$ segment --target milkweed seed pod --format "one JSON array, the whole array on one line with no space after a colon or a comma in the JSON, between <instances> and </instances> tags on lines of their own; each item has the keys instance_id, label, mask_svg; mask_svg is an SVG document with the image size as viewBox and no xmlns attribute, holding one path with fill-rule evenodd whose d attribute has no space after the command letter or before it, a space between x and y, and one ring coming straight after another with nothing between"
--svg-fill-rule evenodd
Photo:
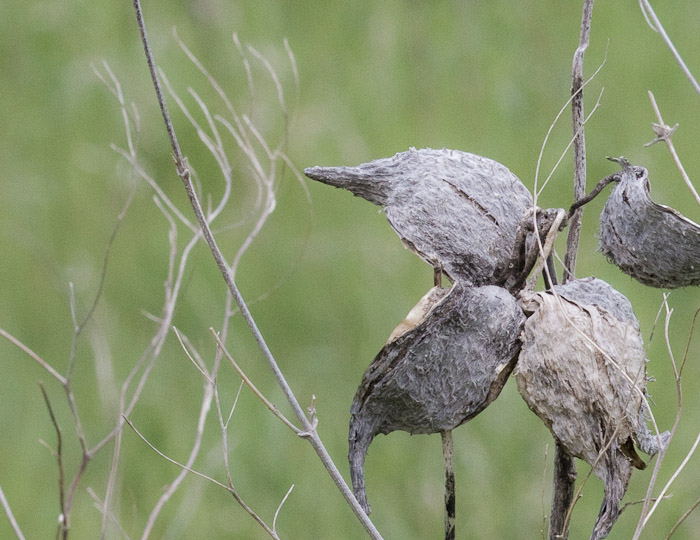
<instances>
[{"instance_id":1,"label":"milkweed seed pod","mask_svg":"<svg viewBox=\"0 0 700 540\"><path fill-rule=\"evenodd\" d=\"M351 407L349 442L349 458L353 487L358 500L365 510L369 512L364 483L364 461L369 446L376 434L402 430L414 434L429 434L452 430L476 415L498 396L515 363L520 346L519 337L525 317L513 296L504 289L496 286L473 288L457 281L450 290L434 287L419 303L399 327L365 372Z\"/></svg>"},{"instance_id":2,"label":"milkweed seed pod","mask_svg":"<svg viewBox=\"0 0 700 540\"><path fill-rule=\"evenodd\" d=\"M645 285L662 288L673 288L700 284L700 226L670 207L654 203L649 194L650 186L647 170L642 167L630 165L623 157L617 161L623 165L622 171L614 177L616 183L600 216L600 247L603 254L624 272Z\"/></svg>"},{"instance_id":3,"label":"milkweed seed pod","mask_svg":"<svg viewBox=\"0 0 700 540\"><path fill-rule=\"evenodd\" d=\"M519 221L526 209L532 206L531 195L518 178L504 166L494 160L455 150L411 149L394 156L354 167L308 167L304 172L308 177L336 187L344 188L384 209L389 223L407 247L435 268L441 269L453 281L461 280L473 285L493 284L493 274L498 265L508 261Z\"/></svg>"},{"instance_id":4,"label":"milkweed seed pod","mask_svg":"<svg viewBox=\"0 0 700 540\"><path fill-rule=\"evenodd\" d=\"M565 213L563 209L553 208L544 210L538 207L534 207L527 210L521 219L513 244L511 259L504 265L497 267L495 275L495 284L502 286L514 294L520 291L525 284L528 276L534 267L540 254L540 245L544 251L551 248L557 233L566 225Z\"/></svg>"},{"instance_id":5,"label":"milkweed seed pod","mask_svg":"<svg viewBox=\"0 0 700 540\"><path fill-rule=\"evenodd\" d=\"M523 327L522 348L514 374L519 392L533 412L541 418L555 437L570 454L587 462L605 483L605 496L591 539L605 538L619 515L619 503L625 492L634 467L642 468L646 466L634 449L634 442L645 453L653 456L667 439L666 433L660 439L649 432L646 425L646 357L638 324L628 299L600 279L590 278L553 287L556 295L545 291L522 299L526 313L532 313Z\"/></svg>"}]
</instances>

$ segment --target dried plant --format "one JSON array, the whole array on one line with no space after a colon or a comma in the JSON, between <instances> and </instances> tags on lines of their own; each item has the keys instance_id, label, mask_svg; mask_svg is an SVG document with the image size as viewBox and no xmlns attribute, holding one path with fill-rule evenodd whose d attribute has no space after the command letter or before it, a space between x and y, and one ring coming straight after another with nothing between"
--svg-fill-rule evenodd
<instances>
[{"instance_id":1,"label":"dried plant","mask_svg":"<svg viewBox=\"0 0 700 540\"><path fill-rule=\"evenodd\" d=\"M700 226L670 207L655 203L650 196L650 182L646 168L631 165L626 159L620 157L622 171L613 177L616 182L600 216L600 247L603 254L624 272L646 285L662 288L674 288L700 284Z\"/></svg>"},{"instance_id":2,"label":"dried plant","mask_svg":"<svg viewBox=\"0 0 700 540\"><path fill-rule=\"evenodd\" d=\"M646 427L646 357L638 324L628 300L603 281L596 279L569 281L566 285L555 286L551 292L538 293L524 298L524 306L529 315L523 334L523 348L514 374L521 394L530 407L547 425L555 438L569 454L587 462L605 483L605 497L591 539L605 538L619 515L619 506L634 468L644 469L646 465L634 451L634 444L650 455L656 454L661 446ZM659 437L664 445L670 435L666 433Z\"/></svg>"},{"instance_id":3,"label":"dried plant","mask_svg":"<svg viewBox=\"0 0 700 540\"><path fill-rule=\"evenodd\" d=\"M449 291L433 288L417 306L419 313L429 308L416 324L393 335L365 372L351 407L349 457L355 494L368 513L369 507L365 493L364 465L365 455L376 434L402 430L414 434L442 433L452 430L475 416L498 396L514 365L520 346L519 339L524 317L513 296L500 287L490 286L474 288L457 281Z\"/></svg>"},{"instance_id":4,"label":"dried plant","mask_svg":"<svg viewBox=\"0 0 700 540\"><path fill-rule=\"evenodd\" d=\"M494 275L511 254L514 239L520 218L532 205L532 198L520 180L504 166L490 159L468 153L452 150L412 149L389 158L381 159L355 167L316 167L305 169L304 173L311 178L333 186L343 188L383 208L388 221L408 249L419 255L426 262L452 279L478 286L494 283Z\"/></svg>"}]
</instances>

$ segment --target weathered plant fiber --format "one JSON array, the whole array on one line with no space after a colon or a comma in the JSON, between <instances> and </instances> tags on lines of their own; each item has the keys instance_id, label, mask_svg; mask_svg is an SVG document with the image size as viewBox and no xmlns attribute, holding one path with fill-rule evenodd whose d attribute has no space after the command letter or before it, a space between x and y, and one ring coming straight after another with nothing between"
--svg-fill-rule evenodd
<instances>
[{"instance_id":1,"label":"weathered plant fiber","mask_svg":"<svg viewBox=\"0 0 700 540\"><path fill-rule=\"evenodd\" d=\"M428 434L452 430L476 415L498 396L514 365L520 346L519 337L525 317L514 297L503 288L492 286L473 288L457 281L450 290L435 287L420 301L366 370L352 405L349 440L349 457L353 486L359 502L369 512L364 483L364 462L368 447L376 434L402 430L414 434Z\"/></svg>"},{"instance_id":2,"label":"weathered plant fiber","mask_svg":"<svg viewBox=\"0 0 700 540\"><path fill-rule=\"evenodd\" d=\"M532 206L532 197L519 179L504 166L493 160L472 154L455 150L411 149L394 156L354 167L315 167L305 169L304 173L311 178L333 186L347 189L356 195L384 208L387 219L407 247L433 267L441 270L454 281L462 281L475 286L494 284L494 272L507 263L510 257L518 224L525 211Z\"/></svg>"},{"instance_id":3,"label":"weathered plant fiber","mask_svg":"<svg viewBox=\"0 0 700 540\"><path fill-rule=\"evenodd\" d=\"M587 462L605 483L605 496L591 538L601 539L606 537L619 515L619 505L627 487L633 467L644 468L645 464L635 452L634 443L650 456L657 452L659 439L647 430L644 398L646 391L646 357L638 324L628 300L601 279L589 278L554 287L555 294L542 292L530 295L522 300L526 312L532 312L524 326L522 349L514 374L519 391L531 409L544 421L554 436L570 454Z\"/></svg>"},{"instance_id":4,"label":"weathered plant fiber","mask_svg":"<svg viewBox=\"0 0 700 540\"><path fill-rule=\"evenodd\" d=\"M644 167L632 166L621 157L622 171L614 177L617 182L600 216L600 247L603 254L624 272L646 285L662 288L673 288L700 284L700 226L670 207L655 203L649 195L650 185L647 171Z\"/></svg>"}]
</instances>

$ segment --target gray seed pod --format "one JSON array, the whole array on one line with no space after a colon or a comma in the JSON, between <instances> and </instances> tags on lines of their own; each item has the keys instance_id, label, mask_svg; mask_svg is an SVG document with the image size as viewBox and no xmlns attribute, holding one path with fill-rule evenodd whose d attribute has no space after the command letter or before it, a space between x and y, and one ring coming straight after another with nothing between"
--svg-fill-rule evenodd
<instances>
[{"instance_id":1,"label":"gray seed pod","mask_svg":"<svg viewBox=\"0 0 700 540\"><path fill-rule=\"evenodd\" d=\"M659 439L647 430L644 397L646 390L646 357L638 324L628 299L600 279L590 278L554 287L558 297L548 292L537 293L522 301L527 312L533 312L524 327L520 357L514 373L519 391L531 409L544 421L554 436L570 454L587 462L605 483L605 496L591 538L601 539L606 537L619 515L619 505L627 487L633 467L642 468L646 466L634 449L634 443L650 456L657 452ZM668 435L663 434L660 442L664 445Z\"/></svg>"},{"instance_id":2,"label":"gray seed pod","mask_svg":"<svg viewBox=\"0 0 700 540\"><path fill-rule=\"evenodd\" d=\"M642 167L632 166L622 157L619 161L623 166L622 171L613 177L617 182L600 216L600 247L603 254L624 272L645 285L662 288L674 288L692 285L700 285L700 226L670 207L658 204L651 200L649 192L650 187L647 170Z\"/></svg>"},{"instance_id":3,"label":"gray seed pod","mask_svg":"<svg viewBox=\"0 0 700 540\"><path fill-rule=\"evenodd\" d=\"M520 346L519 337L525 317L513 296L504 289L494 286L472 288L457 281L449 291L436 287L427 294L399 327L365 372L351 407L349 443L349 457L353 487L360 504L369 513L364 484L364 460L369 446L376 434L402 430L414 434L428 434L452 430L476 415L498 396L515 363Z\"/></svg>"},{"instance_id":4,"label":"gray seed pod","mask_svg":"<svg viewBox=\"0 0 700 540\"><path fill-rule=\"evenodd\" d=\"M473 285L495 284L493 275L497 267L507 263L511 255L515 235L521 217L532 204L531 195L518 178L504 166L493 160L472 154L453 150L412 149L394 156L354 167L308 167L304 172L308 177L336 187L341 187L385 209L387 219L407 247L432 266L443 271L454 281L461 280Z\"/></svg>"}]
</instances>

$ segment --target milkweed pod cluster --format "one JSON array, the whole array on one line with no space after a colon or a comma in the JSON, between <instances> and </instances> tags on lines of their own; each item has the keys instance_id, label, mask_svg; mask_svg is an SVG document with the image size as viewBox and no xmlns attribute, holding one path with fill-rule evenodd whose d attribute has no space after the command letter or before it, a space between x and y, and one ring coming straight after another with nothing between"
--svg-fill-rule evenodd
<instances>
[{"instance_id":1,"label":"milkweed pod cluster","mask_svg":"<svg viewBox=\"0 0 700 540\"><path fill-rule=\"evenodd\" d=\"M650 184L646 168L631 165L623 157L617 160L622 166L622 171L615 176L616 183L600 216L600 249L609 260L627 274L648 286L663 288L674 288L692 285L700 285L700 226L670 207L655 203L650 196Z\"/></svg>"},{"instance_id":2,"label":"milkweed pod cluster","mask_svg":"<svg viewBox=\"0 0 700 540\"><path fill-rule=\"evenodd\" d=\"M602 280L590 278L556 286L553 291L530 294L523 298L523 305L529 316L524 326L520 356L514 374L519 392L533 412L543 420L554 436L570 454L591 464L594 473L605 482L605 497L591 539L605 538L619 515L619 503L625 492L634 467L644 468L645 464L635 451L634 445L649 455L655 454L668 437L666 433L657 437L648 430L646 423L646 357L638 324L629 302L624 296Z\"/></svg>"},{"instance_id":3,"label":"milkweed pod cluster","mask_svg":"<svg viewBox=\"0 0 700 540\"><path fill-rule=\"evenodd\" d=\"M525 317L513 295L522 288L537 258L538 248L562 222L563 210L545 211L533 207L531 195L518 178L503 165L487 158L455 150L411 150L355 167L315 167L304 170L307 177L347 190L383 208L390 224L407 247L454 282L451 289L436 287L427 293L394 332L364 374L351 408L349 455L353 487L359 502L368 511L364 477L364 460L370 444L376 435L398 430L426 434L450 431L476 415L498 396L515 363L520 345L519 337Z\"/></svg>"},{"instance_id":4,"label":"milkweed pod cluster","mask_svg":"<svg viewBox=\"0 0 700 540\"><path fill-rule=\"evenodd\" d=\"M364 460L369 446L375 435L401 430L414 434L428 434L452 430L477 414L498 396L515 363L520 346L519 338L525 317L514 297L505 289L496 286L472 287L457 281L451 289L433 288L419 303L395 332L367 369L352 404L349 441L349 457L353 487L359 502L369 512L364 484Z\"/></svg>"},{"instance_id":5,"label":"milkweed pod cluster","mask_svg":"<svg viewBox=\"0 0 700 540\"><path fill-rule=\"evenodd\" d=\"M591 538L605 538L614 524L633 469L646 467L634 447L652 456L667 440L667 434L653 436L646 427L646 358L637 321L628 300L603 281L593 278L549 286L548 292L532 293L525 284L541 253L545 256L568 219L563 209L538 209L524 185L505 166L484 157L452 150L411 150L355 167L315 167L304 170L308 177L347 190L383 208L390 224L407 247L454 282L451 288L433 287L400 324L366 370L351 406L349 457L353 488L360 504L368 512L363 465L373 437L400 429L413 434L448 432L475 416L498 396L513 368L521 395L569 454L586 461L605 484L605 497ZM589 196L574 203L568 215L594 197L612 180L618 181L601 217L601 249L612 261L641 282L664 288L700 283L700 227L649 198L646 170L623 163L621 175L604 179Z\"/></svg>"},{"instance_id":6,"label":"milkweed pod cluster","mask_svg":"<svg viewBox=\"0 0 700 540\"><path fill-rule=\"evenodd\" d=\"M411 149L389 158L380 159L354 167L314 167L305 169L304 173L310 178L346 190L384 208L387 219L406 247L417 254L430 265L441 270L453 281L462 281L474 286L492 284L497 267L511 256L515 236L521 217L533 204L531 195L519 179L503 165L493 160L469 153L453 150Z\"/></svg>"}]
</instances>

